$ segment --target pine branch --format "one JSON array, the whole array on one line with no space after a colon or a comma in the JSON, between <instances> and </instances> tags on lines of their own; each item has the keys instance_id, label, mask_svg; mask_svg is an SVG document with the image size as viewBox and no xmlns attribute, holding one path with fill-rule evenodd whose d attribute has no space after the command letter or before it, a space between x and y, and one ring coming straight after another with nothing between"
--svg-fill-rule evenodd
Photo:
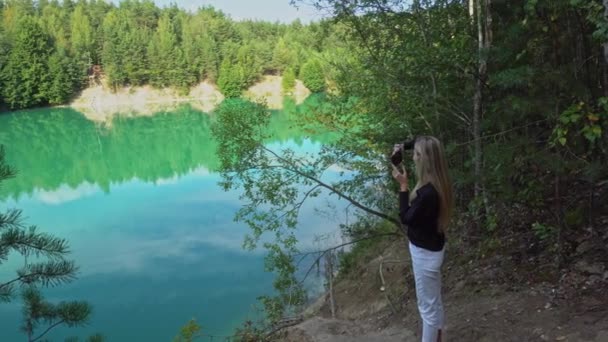
<instances>
[{"instance_id":1,"label":"pine branch","mask_svg":"<svg viewBox=\"0 0 608 342\"><path fill-rule=\"evenodd\" d=\"M0 303L3 302L10 302L10 301L14 295L14 287L10 282L5 284L0 284Z\"/></svg>"},{"instance_id":2,"label":"pine branch","mask_svg":"<svg viewBox=\"0 0 608 342\"><path fill-rule=\"evenodd\" d=\"M35 338L31 339L30 342L34 342L40 339L45 335L51 330L57 326L61 324L65 324L69 327L72 327L85 324L87 321L92 311L91 307L88 303L84 302L73 302L65 303L65 302L60 304L56 310L56 315L62 319L52 324L43 332ZM99 337L93 336L91 338L97 338Z\"/></svg>"},{"instance_id":3,"label":"pine branch","mask_svg":"<svg viewBox=\"0 0 608 342\"><path fill-rule=\"evenodd\" d=\"M4 229L13 228L22 228L21 217L21 210L14 209L10 209L5 213L0 213L0 231ZM1 179L1 174L0 177Z\"/></svg>"},{"instance_id":4,"label":"pine branch","mask_svg":"<svg viewBox=\"0 0 608 342\"><path fill-rule=\"evenodd\" d=\"M29 342L34 342L40 339L41 338L52 329L61 324L65 322L63 320L59 320L61 321L56 322L48 327L46 330L37 337L29 340Z\"/></svg>"},{"instance_id":5,"label":"pine branch","mask_svg":"<svg viewBox=\"0 0 608 342\"><path fill-rule=\"evenodd\" d=\"M23 325L21 329L28 335L28 340L30 341L39 322L42 320L50 322L57 318L55 306L49 302L45 301L40 291L35 287L27 287L22 292L22 297L24 305L23 309L24 321Z\"/></svg>"},{"instance_id":6,"label":"pine branch","mask_svg":"<svg viewBox=\"0 0 608 342\"><path fill-rule=\"evenodd\" d=\"M24 256L34 255L38 257L42 255L51 258L61 258L69 252L68 244L66 240L52 236L46 233L39 233L34 225L27 230L17 227L13 227L9 228L0 235L0 251L8 249L12 249L18 252Z\"/></svg>"},{"instance_id":7,"label":"pine branch","mask_svg":"<svg viewBox=\"0 0 608 342\"><path fill-rule=\"evenodd\" d=\"M22 330L28 334L30 342L38 341L51 330L61 324L66 324L69 328L86 324L92 312L92 307L86 302L82 301L62 302L57 305L45 301L38 289L33 286L24 290L22 296L25 304L24 311L24 323ZM36 328L41 320L50 324L41 334L34 338L32 337Z\"/></svg>"},{"instance_id":8,"label":"pine branch","mask_svg":"<svg viewBox=\"0 0 608 342\"><path fill-rule=\"evenodd\" d=\"M92 306L86 302L82 301L72 301L70 302L62 302L58 305L57 310L57 314L65 324L69 327L73 327L81 325L86 324L92 312Z\"/></svg>"},{"instance_id":9,"label":"pine branch","mask_svg":"<svg viewBox=\"0 0 608 342\"><path fill-rule=\"evenodd\" d=\"M51 286L55 286L72 281L76 278L77 267L73 261L60 260L58 261L52 261L41 263L37 263L29 264L17 271L19 277L7 283L0 286L0 288L15 282L20 282L23 284L39 284L46 287Z\"/></svg>"}]
</instances>

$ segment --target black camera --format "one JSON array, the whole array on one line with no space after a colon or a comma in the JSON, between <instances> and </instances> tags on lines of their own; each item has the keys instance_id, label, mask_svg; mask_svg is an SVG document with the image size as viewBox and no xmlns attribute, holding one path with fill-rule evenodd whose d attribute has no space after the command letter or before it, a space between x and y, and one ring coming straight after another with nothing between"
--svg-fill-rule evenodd
<instances>
[{"instance_id":1,"label":"black camera","mask_svg":"<svg viewBox=\"0 0 608 342\"><path fill-rule=\"evenodd\" d=\"M403 161L403 151L406 150L412 150L414 147L416 141L416 137L412 138L407 140L402 143L395 145L399 147L399 148L394 151L390 158L393 165L397 166L398 165Z\"/></svg>"}]
</instances>

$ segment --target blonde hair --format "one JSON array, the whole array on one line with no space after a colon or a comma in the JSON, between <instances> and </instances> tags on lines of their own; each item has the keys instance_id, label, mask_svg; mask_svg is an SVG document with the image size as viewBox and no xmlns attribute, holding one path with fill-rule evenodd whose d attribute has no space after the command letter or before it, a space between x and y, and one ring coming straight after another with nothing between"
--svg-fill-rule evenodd
<instances>
[{"instance_id":1,"label":"blonde hair","mask_svg":"<svg viewBox=\"0 0 608 342\"><path fill-rule=\"evenodd\" d=\"M412 196L411 201L415 198L417 190L428 183L431 183L439 195L439 217L438 224L439 230L443 232L447 228L452 214L453 204L453 198L452 187L448 172L444 149L442 144L437 138L430 136L418 136L414 146L414 153L419 153L419 159L415 162L416 168L417 183L413 191L411 192Z\"/></svg>"}]
</instances>

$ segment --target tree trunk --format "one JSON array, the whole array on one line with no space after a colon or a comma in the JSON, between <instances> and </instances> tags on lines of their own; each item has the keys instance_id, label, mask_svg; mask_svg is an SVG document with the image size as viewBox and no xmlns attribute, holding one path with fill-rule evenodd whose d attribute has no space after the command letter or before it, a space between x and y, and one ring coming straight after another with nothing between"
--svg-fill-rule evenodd
<instances>
[{"instance_id":1,"label":"tree trunk","mask_svg":"<svg viewBox=\"0 0 608 342\"><path fill-rule=\"evenodd\" d=\"M476 5L478 44L478 69L473 104L473 123L472 131L474 142L473 160L475 181L474 186L474 195L476 198L480 195L481 189L481 137L480 122L482 107L482 92L483 82L487 69L484 36L485 38L484 30L485 26L483 22L482 0L477 0Z\"/></svg>"},{"instance_id":2,"label":"tree trunk","mask_svg":"<svg viewBox=\"0 0 608 342\"><path fill-rule=\"evenodd\" d=\"M608 96L608 41L606 41L603 45L604 62L603 65L603 77L604 85L603 83L604 91L604 96ZM603 0L604 8L604 17L607 22L608 20L608 0Z\"/></svg>"},{"instance_id":3,"label":"tree trunk","mask_svg":"<svg viewBox=\"0 0 608 342\"><path fill-rule=\"evenodd\" d=\"M603 44L604 58L607 65L608 63L608 41ZM604 17L608 22L608 0L603 0L604 8Z\"/></svg>"},{"instance_id":4,"label":"tree trunk","mask_svg":"<svg viewBox=\"0 0 608 342\"><path fill-rule=\"evenodd\" d=\"M330 305L331 313L331 317L335 319L335 304L333 286L333 275L334 269L333 265L334 261L334 256L333 252L329 252L331 253L326 254L326 274L328 281Z\"/></svg>"},{"instance_id":5,"label":"tree trunk","mask_svg":"<svg viewBox=\"0 0 608 342\"><path fill-rule=\"evenodd\" d=\"M491 9L491 0L477 0L476 6L478 39L478 72L474 96L473 121L473 125L474 153L473 160L475 180L474 187L474 197L482 196L486 217L489 213L489 203L484 186L484 177L482 167L483 164L481 121L483 117L483 89L487 76L487 68L488 56L492 41L492 30L491 26L492 22Z\"/></svg>"},{"instance_id":6,"label":"tree trunk","mask_svg":"<svg viewBox=\"0 0 608 342\"><path fill-rule=\"evenodd\" d=\"M475 0L468 0L469 10L469 14L472 19L474 18L475 10L474 11L475 5Z\"/></svg>"}]
</instances>

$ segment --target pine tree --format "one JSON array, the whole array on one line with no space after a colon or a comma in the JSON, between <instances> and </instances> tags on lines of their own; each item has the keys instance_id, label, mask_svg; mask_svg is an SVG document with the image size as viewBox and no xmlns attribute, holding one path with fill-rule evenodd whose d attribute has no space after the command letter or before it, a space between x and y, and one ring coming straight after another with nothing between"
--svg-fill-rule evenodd
<instances>
[{"instance_id":1,"label":"pine tree","mask_svg":"<svg viewBox=\"0 0 608 342\"><path fill-rule=\"evenodd\" d=\"M325 90L325 79L322 67L319 61L312 59L303 64L300 74L300 77L305 86L310 89L313 93L321 92Z\"/></svg>"},{"instance_id":2,"label":"pine tree","mask_svg":"<svg viewBox=\"0 0 608 342\"><path fill-rule=\"evenodd\" d=\"M59 48L50 55L48 62L48 69L50 80L48 87L45 91L46 97L50 105L56 105L66 103L71 97L77 89L81 88L83 81L83 69L69 57L64 49Z\"/></svg>"},{"instance_id":3,"label":"pine tree","mask_svg":"<svg viewBox=\"0 0 608 342\"><path fill-rule=\"evenodd\" d=\"M101 59L109 84L114 88L126 84L128 78L124 66L124 56L126 43L124 35L127 31L127 25L126 18L120 16L119 10L112 10L105 16L103 23L103 46L101 55Z\"/></svg>"},{"instance_id":4,"label":"pine tree","mask_svg":"<svg viewBox=\"0 0 608 342\"><path fill-rule=\"evenodd\" d=\"M93 30L83 4L78 4L71 16L71 43L72 53L76 58L79 68L86 72L92 63L93 47L94 42L93 39Z\"/></svg>"},{"instance_id":5,"label":"pine tree","mask_svg":"<svg viewBox=\"0 0 608 342\"><path fill-rule=\"evenodd\" d=\"M239 47L237 54L237 62L234 66L235 69L241 69L241 81L240 88L244 89L248 87L254 83L261 76L262 70L262 66L258 56L257 56L255 48L252 44L247 44Z\"/></svg>"},{"instance_id":6,"label":"pine tree","mask_svg":"<svg viewBox=\"0 0 608 342\"><path fill-rule=\"evenodd\" d=\"M244 82L243 67L238 64L233 64L227 59L222 62L220 69L220 74L218 80L218 87L225 97L239 97L242 92Z\"/></svg>"},{"instance_id":7,"label":"pine tree","mask_svg":"<svg viewBox=\"0 0 608 342\"><path fill-rule=\"evenodd\" d=\"M48 37L44 34L34 18L27 16L20 20L17 29L17 35L14 44L11 49L6 64L2 68L0 76L1 91L5 101L12 109L22 108L44 104L48 101L44 92L49 87L50 77L47 67L47 63L49 52L53 50Z\"/></svg>"},{"instance_id":8,"label":"pine tree","mask_svg":"<svg viewBox=\"0 0 608 342\"><path fill-rule=\"evenodd\" d=\"M296 60L296 56L294 50L289 48L285 42L284 38L280 38L277 43L273 51L272 64L273 68L280 73L290 67L294 67Z\"/></svg>"},{"instance_id":9,"label":"pine tree","mask_svg":"<svg viewBox=\"0 0 608 342\"><path fill-rule=\"evenodd\" d=\"M73 261L66 260L65 256L69 253L68 241L40 231L34 226L27 226L23 223L20 210L12 209L0 214L0 265L8 259L9 255L19 254L25 259L24 266L17 270L16 276L12 279L0 279L0 302L9 302L15 298L17 288L21 288L21 296L24 303L24 320L22 329L27 334L29 342L39 340L49 331L56 326L63 324L72 327L83 325L89 319L92 308L88 303L81 301L62 302L56 305L44 300L38 287L56 286L74 280L78 269ZM5 156L4 149L0 145L0 183L14 176L15 172L4 163ZM37 262L28 262L28 256L36 257Z\"/></svg>"},{"instance_id":10,"label":"pine tree","mask_svg":"<svg viewBox=\"0 0 608 342\"><path fill-rule=\"evenodd\" d=\"M203 70L201 59L201 47L199 43L200 35L196 30L197 27L192 23L192 18L184 14L180 14L179 19L181 29L182 27L181 41L179 49L181 54L178 58L178 66L182 75L179 80L183 82L188 86L194 85L198 81L202 80Z\"/></svg>"},{"instance_id":11,"label":"pine tree","mask_svg":"<svg viewBox=\"0 0 608 342\"><path fill-rule=\"evenodd\" d=\"M199 42L200 47L201 51L201 64L203 72L202 80L206 79L214 83L217 80L219 72L219 48L217 43L214 39L210 34L204 34L201 38Z\"/></svg>"},{"instance_id":12,"label":"pine tree","mask_svg":"<svg viewBox=\"0 0 608 342\"><path fill-rule=\"evenodd\" d=\"M153 86L161 88L170 86L176 78L171 74L174 74L177 65L176 56L177 38L172 20L169 13L165 13L159 20L157 29L150 42L148 49L148 55L150 66L150 82Z\"/></svg>"},{"instance_id":13,"label":"pine tree","mask_svg":"<svg viewBox=\"0 0 608 342\"><path fill-rule=\"evenodd\" d=\"M295 86L295 81L296 81L295 77L295 73L292 68L288 68L283 75L282 84L282 88L284 93L287 93L292 92Z\"/></svg>"}]
</instances>

